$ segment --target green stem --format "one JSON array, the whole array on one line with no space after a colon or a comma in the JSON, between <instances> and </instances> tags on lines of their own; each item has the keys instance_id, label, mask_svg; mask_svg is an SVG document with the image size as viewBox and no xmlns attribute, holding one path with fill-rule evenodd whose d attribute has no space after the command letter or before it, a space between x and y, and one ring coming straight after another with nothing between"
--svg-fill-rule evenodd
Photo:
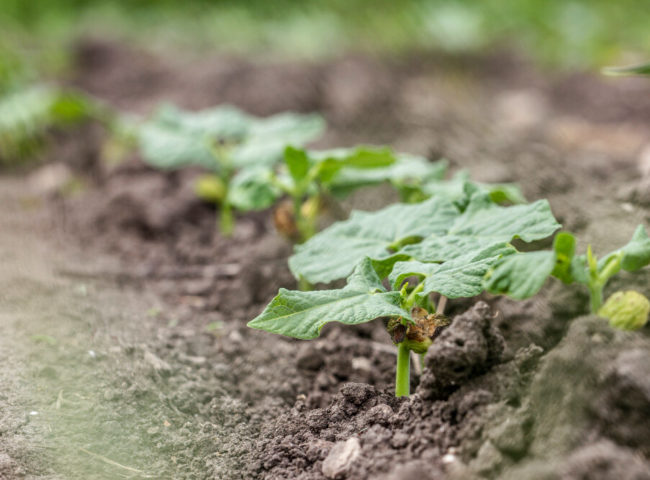
<instances>
[{"instance_id":1,"label":"green stem","mask_svg":"<svg viewBox=\"0 0 650 480\"><path fill-rule=\"evenodd\" d=\"M219 220L220 232L224 237L228 237L232 235L234 227L234 220L233 216L232 207L227 201L220 204L219 215Z\"/></svg>"},{"instance_id":2,"label":"green stem","mask_svg":"<svg viewBox=\"0 0 650 480\"><path fill-rule=\"evenodd\" d=\"M596 314L602 305L603 295L603 287L599 284L595 283L589 285L591 313Z\"/></svg>"},{"instance_id":3,"label":"green stem","mask_svg":"<svg viewBox=\"0 0 650 480\"><path fill-rule=\"evenodd\" d=\"M315 287L307 280L304 277L300 276L298 280L298 289L302 291L312 291Z\"/></svg>"},{"instance_id":4,"label":"green stem","mask_svg":"<svg viewBox=\"0 0 650 480\"><path fill-rule=\"evenodd\" d=\"M397 365L396 372L396 382L395 393L396 397L409 396L410 392L410 351L403 342L398 345Z\"/></svg>"},{"instance_id":5,"label":"green stem","mask_svg":"<svg viewBox=\"0 0 650 480\"><path fill-rule=\"evenodd\" d=\"M408 297L406 299L403 304L403 308L408 311L412 308L415 303L417 299L417 294L421 292L423 289L424 285L423 281L422 283L418 284L410 293Z\"/></svg>"}]
</instances>

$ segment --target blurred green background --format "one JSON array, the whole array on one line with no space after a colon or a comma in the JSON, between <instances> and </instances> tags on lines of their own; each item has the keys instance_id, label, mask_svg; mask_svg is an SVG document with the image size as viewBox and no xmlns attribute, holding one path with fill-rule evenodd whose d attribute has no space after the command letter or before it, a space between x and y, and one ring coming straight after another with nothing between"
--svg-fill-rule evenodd
<instances>
[{"instance_id":1,"label":"blurred green background","mask_svg":"<svg viewBox=\"0 0 650 480\"><path fill-rule=\"evenodd\" d=\"M609 64L641 60L643 52L650 52L650 6L647 0L435 0L331 0L326 2L279 0L183 0L132 0L124 1L94 0L60 0L46 1L0 0L0 84L6 84L11 76L31 70L55 70L66 66L65 47L81 34L118 39L165 51L215 49L243 54L289 56L293 58L320 58L350 51L393 55L411 51L432 50L455 53L480 53L486 49L503 48L513 50L552 68L587 69Z\"/></svg>"}]
</instances>

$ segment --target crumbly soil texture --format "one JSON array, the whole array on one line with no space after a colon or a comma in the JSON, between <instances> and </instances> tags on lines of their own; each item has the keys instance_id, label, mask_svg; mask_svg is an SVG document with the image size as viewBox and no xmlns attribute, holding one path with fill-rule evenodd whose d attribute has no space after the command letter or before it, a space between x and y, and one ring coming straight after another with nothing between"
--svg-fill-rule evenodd
<instances>
[{"instance_id":1,"label":"crumbly soil texture","mask_svg":"<svg viewBox=\"0 0 650 480\"><path fill-rule=\"evenodd\" d=\"M292 246L273 230L270 211L239 215L233 237L224 239L215 229L216 211L193 195L196 171L159 172L147 167L133 153L115 163L114 148L99 124L48 133L49 147L41 164L0 174L0 361L0 478L63 479L73 478L366 479L650 479L650 329L626 332L611 329L604 320L590 315L584 290L550 282L539 296L521 303L491 296L450 301L447 310L452 322L426 354L423 368L413 372L411 397L398 399L392 394L396 353L380 320L354 329L330 324L318 340L302 342L247 329L246 322L256 316L280 287L296 287L286 265ZM64 81L120 109L144 115L166 100L194 110L228 102L260 116L287 110L323 113L329 126L322 148L366 143L389 144L396 150L450 159L453 169L468 169L477 181L518 182L529 199L548 198L555 214L565 227L604 253L627 242L637 224L650 222L650 84L640 79L604 79L593 73L545 74L509 54L478 58L451 58L422 52L400 60L352 56L315 63L215 57L164 57L110 42L84 39L75 48L76 67ZM356 193L344 208L378 209L392 199L390 192L370 190ZM644 271L615 280L607 289L634 288L650 296L650 273Z\"/></svg>"}]
</instances>

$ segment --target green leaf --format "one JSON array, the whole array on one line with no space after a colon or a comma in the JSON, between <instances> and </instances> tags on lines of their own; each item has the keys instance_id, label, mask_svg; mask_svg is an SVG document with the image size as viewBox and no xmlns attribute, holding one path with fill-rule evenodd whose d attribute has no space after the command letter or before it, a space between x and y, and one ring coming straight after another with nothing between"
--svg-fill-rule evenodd
<instances>
[{"instance_id":1,"label":"green leaf","mask_svg":"<svg viewBox=\"0 0 650 480\"><path fill-rule=\"evenodd\" d=\"M200 111L184 111L170 104L163 104L148 123L196 137L210 137L216 141L233 142L244 137L250 128L253 118L239 109L229 105L224 105Z\"/></svg>"},{"instance_id":2,"label":"green leaf","mask_svg":"<svg viewBox=\"0 0 650 480\"><path fill-rule=\"evenodd\" d=\"M289 266L296 278L303 277L312 283L327 282L344 277L349 274L357 263L367 256L377 260L391 256L389 248L410 237L424 237L435 233L442 234L447 230L459 213L452 203L443 198L433 198L418 204L395 204L373 213L353 211L348 220L336 223L321 232L303 244L296 247L295 253L289 260Z\"/></svg>"},{"instance_id":3,"label":"green leaf","mask_svg":"<svg viewBox=\"0 0 650 480\"><path fill-rule=\"evenodd\" d=\"M139 144L145 161L159 168L177 168L189 165L195 165L214 170L219 168L219 162L234 168L241 168L251 166L270 166L282 159L286 146L291 145L299 146L313 139L323 131L324 124L321 117L314 115L304 115L285 113L265 118L257 118L249 115L236 108L226 105L197 112L186 112L172 106L163 106L153 118L141 126L139 133ZM217 154L222 158L217 159Z\"/></svg>"},{"instance_id":4,"label":"green leaf","mask_svg":"<svg viewBox=\"0 0 650 480\"><path fill-rule=\"evenodd\" d=\"M524 299L533 296L540 290L551 273L555 265L554 253L550 251L539 251L515 254L507 257L491 272L487 274L485 285L486 290L494 294L504 294L516 299Z\"/></svg>"},{"instance_id":5,"label":"green leaf","mask_svg":"<svg viewBox=\"0 0 650 480\"><path fill-rule=\"evenodd\" d=\"M298 149L290 146L285 149L284 156L285 162L289 171L289 172L295 183L302 181L306 177L310 167L310 163L309 158L304 150Z\"/></svg>"},{"instance_id":6,"label":"green leaf","mask_svg":"<svg viewBox=\"0 0 650 480\"><path fill-rule=\"evenodd\" d=\"M421 298L433 292L437 292L450 298L471 297L478 295L485 289L483 280L487 272L504 256L512 257L516 250L511 246L504 244L499 244L484 249L480 251L467 253L445 263L425 263L417 261L401 262L396 263L389 277L390 282L394 289L398 289L404 280L410 276L419 276L423 281L423 289L419 296Z\"/></svg>"},{"instance_id":7,"label":"green leaf","mask_svg":"<svg viewBox=\"0 0 650 480\"><path fill-rule=\"evenodd\" d=\"M603 73L607 75L617 76L640 75L645 76L650 75L650 63L645 63L637 65L621 67L608 67L603 69Z\"/></svg>"},{"instance_id":8,"label":"green leaf","mask_svg":"<svg viewBox=\"0 0 650 480\"><path fill-rule=\"evenodd\" d=\"M516 299L524 299L535 295L542 287L549 276L553 275L566 283L574 282L574 277L572 273L575 248L575 238L571 233L561 232L554 238L554 247L552 251L543 251L519 253L509 256L500 261L494 270L487 273L485 280L485 289L494 294L504 294Z\"/></svg>"},{"instance_id":9,"label":"green leaf","mask_svg":"<svg viewBox=\"0 0 650 480\"><path fill-rule=\"evenodd\" d=\"M246 138L229 152L233 165L240 168L251 166L271 166L282 160L287 146L299 147L317 138L324 130L325 123L319 115L308 115L289 113L283 113L269 117L260 119L254 119L247 133Z\"/></svg>"},{"instance_id":10,"label":"green leaf","mask_svg":"<svg viewBox=\"0 0 650 480\"><path fill-rule=\"evenodd\" d=\"M566 284L570 284L574 281L574 277L572 273L572 264L575 252L576 241L574 236L567 232L560 232L555 236L553 248L555 257L555 264L551 274Z\"/></svg>"},{"instance_id":11,"label":"green leaf","mask_svg":"<svg viewBox=\"0 0 650 480\"><path fill-rule=\"evenodd\" d=\"M272 172L268 169L264 168L250 168L241 171L234 175L231 181L227 196L228 202L240 211L251 211L264 209L270 207L280 197L281 193L277 187L275 187L271 181Z\"/></svg>"},{"instance_id":12,"label":"green leaf","mask_svg":"<svg viewBox=\"0 0 650 480\"><path fill-rule=\"evenodd\" d=\"M636 230L630 242L618 251L622 253L621 268L627 271L635 271L650 264L650 239L643 225L639 225Z\"/></svg>"},{"instance_id":13,"label":"green leaf","mask_svg":"<svg viewBox=\"0 0 650 480\"><path fill-rule=\"evenodd\" d=\"M368 169L349 166L342 169L330 184L330 188L335 196L344 197L359 187L377 185L386 182L390 182L400 191L409 189L429 179L443 179L446 172L447 161L431 162L427 158L404 154L398 154L396 162L388 167Z\"/></svg>"},{"instance_id":14,"label":"green leaf","mask_svg":"<svg viewBox=\"0 0 650 480\"><path fill-rule=\"evenodd\" d=\"M369 258L358 264L353 274L349 277L347 286L341 289L303 292L280 289L279 293L264 310L260 315L247 324L250 327L301 339L312 339L319 336L321 328L327 323L334 322L351 325L369 322L379 317L401 317L411 320L409 314L399 306L401 299L399 292L387 292L373 268Z\"/></svg>"},{"instance_id":15,"label":"green leaf","mask_svg":"<svg viewBox=\"0 0 650 480\"><path fill-rule=\"evenodd\" d=\"M383 167L391 165L395 162L395 157L391 150L387 148L381 148L362 146L361 147L337 149L321 151L310 151L309 155L313 165L318 165L317 170L316 179L330 188L331 183L336 181L342 171L347 168L368 172L379 170Z\"/></svg>"},{"instance_id":16,"label":"green leaf","mask_svg":"<svg viewBox=\"0 0 650 480\"><path fill-rule=\"evenodd\" d=\"M467 252L478 251L492 246L509 242L518 237L526 242L543 239L549 236L560 227L554 217L546 200L540 200L531 204L503 207L491 204L486 196L478 194L473 197L471 202L463 214L454 219L452 224L443 233L436 233L426 238L420 243L403 247L398 253L407 255L424 262L441 262L456 258Z\"/></svg>"},{"instance_id":17,"label":"green leaf","mask_svg":"<svg viewBox=\"0 0 650 480\"><path fill-rule=\"evenodd\" d=\"M139 147L145 162L155 167L163 169L173 169L190 165L199 166L211 170L217 170L219 166L206 137L189 135L187 133L165 125L147 124L140 127L138 137Z\"/></svg>"},{"instance_id":18,"label":"green leaf","mask_svg":"<svg viewBox=\"0 0 650 480\"><path fill-rule=\"evenodd\" d=\"M509 183L503 183L491 184L479 183L479 187L488 192L491 200L497 204L525 204L527 201L517 184Z\"/></svg>"}]
</instances>

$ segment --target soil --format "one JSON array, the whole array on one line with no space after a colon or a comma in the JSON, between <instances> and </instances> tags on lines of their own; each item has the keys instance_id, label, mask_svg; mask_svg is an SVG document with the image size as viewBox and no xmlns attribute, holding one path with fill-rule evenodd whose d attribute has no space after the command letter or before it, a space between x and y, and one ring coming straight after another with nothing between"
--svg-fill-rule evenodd
<instances>
[{"instance_id":1,"label":"soil","mask_svg":"<svg viewBox=\"0 0 650 480\"><path fill-rule=\"evenodd\" d=\"M54 133L46 165L0 177L0 239L0 359L0 478L38 478L429 479L650 479L650 329L624 333L589 315L585 291L551 282L540 295L523 303L489 296L451 301L447 310L453 321L428 352L422 373L413 377L414 396L399 400L392 395L395 353L380 321L352 329L330 324L317 341L299 342L245 328L280 287L296 286L285 264L292 247L274 231L268 212L240 215L232 238L221 237L215 229L215 210L193 196L194 171L160 173L130 156L118 164L106 161L105 134L97 124ZM158 56L114 43L87 39L76 45L76 68L65 81L121 109L142 115L164 100L195 109L228 101L260 116L286 110L323 112L330 127L320 147L384 142L401 151L450 158L455 169L467 168L478 181L517 181L529 199L548 198L558 219L581 239L590 239L596 252L606 252L627 242L637 224L650 222L647 102L650 84L640 79L603 79L588 73L550 75L510 55L458 59L420 53L396 60L351 56L314 64L219 57ZM377 208L393 199L388 192L369 190L351 197L345 208ZM622 276L607 289L634 288L650 296L650 271ZM56 187L73 179L85 187L62 195Z\"/></svg>"}]
</instances>

